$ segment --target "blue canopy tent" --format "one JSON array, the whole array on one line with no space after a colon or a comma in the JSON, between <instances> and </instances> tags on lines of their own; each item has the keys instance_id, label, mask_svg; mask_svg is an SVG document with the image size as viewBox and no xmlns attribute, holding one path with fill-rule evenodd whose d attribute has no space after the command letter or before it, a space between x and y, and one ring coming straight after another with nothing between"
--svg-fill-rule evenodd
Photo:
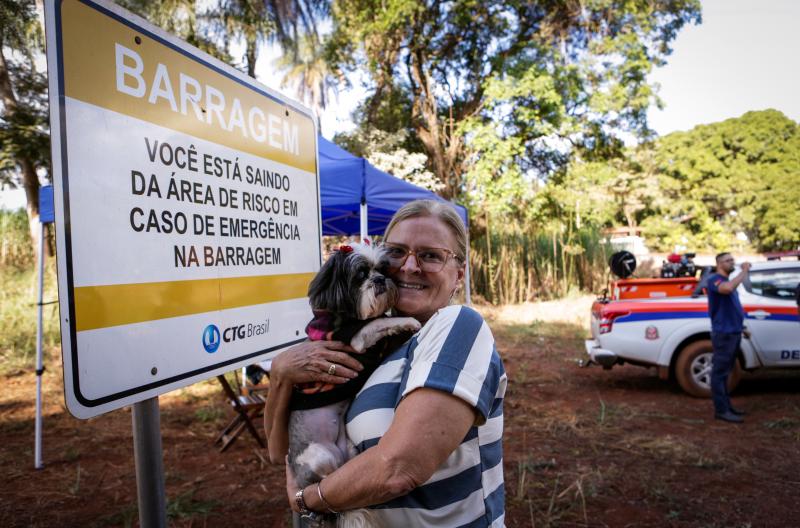
<instances>
[{"instance_id":1,"label":"blue canopy tent","mask_svg":"<svg viewBox=\"0 0 800 528\"><path fill-rule=\"evenodd\" d=\"M432 192L395 177L376 168L363 158L357 157L319 135L319 169L322 227L323 235L360 235L362 239L368 235L382 235L393 214L407 202L417 199L432 199L442 201L447 201ZM468 225L467 211L463 206L451 204L457 211L466 225ZM466 298L470 303L469 266L467 261Z\"/></svg>"},{"instance_id":2,"label":"blue canopy tent","mask_svg":"<svg viewBox=\"0 0 800 528\"><path fill-rule=\"evenodd\" d=\"M363 158L357 157L320 136L319 141L320 186L322 217L322 229L324 235L382 235L392 215L404 204L415 199L431 199L446 201L431 191L416 186L377 169ZM452 204L461 216L467 226L467 213L464 207ZM362 215L364 206L368 214Z\"/></svg>"}]
</instances>

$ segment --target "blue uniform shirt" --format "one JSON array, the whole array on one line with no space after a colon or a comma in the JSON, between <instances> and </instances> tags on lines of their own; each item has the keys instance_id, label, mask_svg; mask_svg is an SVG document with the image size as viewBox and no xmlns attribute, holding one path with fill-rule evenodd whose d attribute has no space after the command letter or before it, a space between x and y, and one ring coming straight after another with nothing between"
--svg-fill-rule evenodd
<instances>
[{"instance_id":1,"label":"blue uniform shirt","mask_svg":"<svg viewBox=\"0 0 800 528\"><path fill-rule=\"evenodd\" d=\"M706 284L708 293L708 311L712 324L712 331L716 333L741 333L743 329L744 311L739 299L738 293L735 289L732 293L727 295L719 292L719 286L728 279L719 274L715 273L709 277Z\"/></svg>"}]
</instances>

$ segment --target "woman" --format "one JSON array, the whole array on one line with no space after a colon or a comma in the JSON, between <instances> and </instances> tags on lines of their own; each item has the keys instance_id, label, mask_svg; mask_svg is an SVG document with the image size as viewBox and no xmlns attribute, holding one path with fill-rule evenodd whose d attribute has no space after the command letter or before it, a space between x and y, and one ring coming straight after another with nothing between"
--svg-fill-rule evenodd
<instances>
[{"instance_id":1,"label":"woman","mask_svg":"<svg viewBox=\"0 0 800 528\"><path fill-rule=\"evenodd\" d=\"M397 212L385 231L384 244L390 259L389 275L400 288L396 314L415 317L424 327L404 345L384 359L352 403L347 415L347 434L360 453L319 483L298 491L291 474L286 474L291 506L297 512L304 506L313 512L340 511L371 506L384 526L504 526L504 491L502 463L502 404L507 380L489 328L476 311L462 306L447 306L464 277L467 239L463 222L448 204L428 200L411 202ZM361 365L344 352L350 349L339 342L305 342L289 349L272 361L271 392L264 417L272 462L283 461L287 451L288 404L294 384L311 381L341 383L357 375Z\"/></svg>"}]
</instances>

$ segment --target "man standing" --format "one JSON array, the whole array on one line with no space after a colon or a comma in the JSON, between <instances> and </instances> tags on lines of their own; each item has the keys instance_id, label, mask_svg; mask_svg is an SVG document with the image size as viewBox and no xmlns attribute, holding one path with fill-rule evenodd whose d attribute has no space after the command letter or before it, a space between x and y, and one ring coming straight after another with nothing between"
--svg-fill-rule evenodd
<instances>
[{"instance_id":1,"label":"man standing","mask_svg":"<svg viewBox=\"0 0 800 528\"><path fill-rule=\"evenodd\" d=\"M734 423L741 423L743 412L732 407L727 389L727 380L734 367L743 331L744 312L736 289L746 278L751 265L746 262L741 265L741 272L732 280L728 279L734 268L734 257L727 251L716 256L716 273L710 276L707 282L708 300L708 310L711 320L713 353L711 379L710 384L716 419Z\"/></svg>"}]
</instances>

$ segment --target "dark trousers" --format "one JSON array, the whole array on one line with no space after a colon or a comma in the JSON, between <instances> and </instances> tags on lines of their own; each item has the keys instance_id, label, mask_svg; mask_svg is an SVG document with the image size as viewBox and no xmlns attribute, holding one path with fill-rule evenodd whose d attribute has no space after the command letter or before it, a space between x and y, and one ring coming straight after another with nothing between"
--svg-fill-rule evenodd
<instances>
[{"instance_id":1,"label":"dark trousers","mask_svg":"<svg viewBox=\"0 0 800 528\"><path fill-rule=\"evenodd\" d=\"M712 332L711 336L713 349L712 367L710 385L712 398L714 405L715 413L724 413L729 411L730 407L730 401L727 389L727 380L735 365L736 355L740 344L742 333L720 333Z\"/></svg>"}]
</instances>

